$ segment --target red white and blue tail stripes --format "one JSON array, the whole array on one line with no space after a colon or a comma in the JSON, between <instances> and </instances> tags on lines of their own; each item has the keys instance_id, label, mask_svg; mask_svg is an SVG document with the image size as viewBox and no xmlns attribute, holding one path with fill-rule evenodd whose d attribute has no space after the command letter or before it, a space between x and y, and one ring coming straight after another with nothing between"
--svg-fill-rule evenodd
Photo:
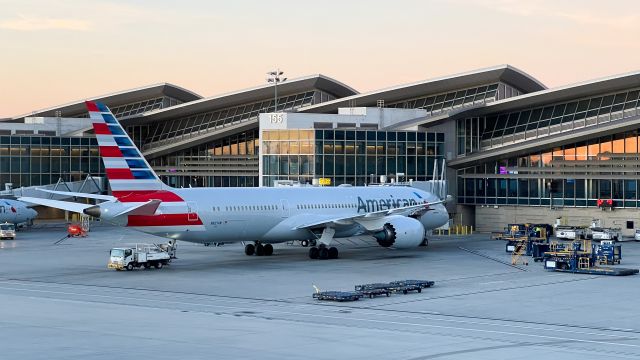
<instances>
[{"instance_id":1,"label":"red white and blue tail stripes","mask_svg":"<svg viewBox=\"0 0 640 360\"><path fill-rule=\"evenodd\" d=\"M98 142L100 154L104 162L105 170L113 191L130 190L161 190L163 185L122 127L109 110L104 104L87 101L86 103Z\"/></svg>"},{"instance_id":2,"label":"red white and blue tail stripes","mask_svg":"<svg viewBox=\"0 0 640 360\"><path fill-rule=\"evenodd\" d=\"M161 206L155 215L128 215L128 226L143 227L162 227L164 232L167 228L189 226L190 231L194 231L193 226L203 227L201 220L195 211L195 206L191 206L170 188L163 184L127 134L108 108L103 103L88 101L86 103L96 136L100 152L113 195L122 203L144 203L150 200L162 200Z\"/></svg>"}]
</instances>

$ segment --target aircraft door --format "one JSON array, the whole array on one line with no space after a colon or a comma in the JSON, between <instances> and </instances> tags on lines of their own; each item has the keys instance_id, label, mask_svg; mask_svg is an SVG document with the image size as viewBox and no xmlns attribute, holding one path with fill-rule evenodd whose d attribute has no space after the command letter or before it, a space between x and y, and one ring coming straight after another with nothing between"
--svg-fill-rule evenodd
<instances>
[{"instance_id":1,"label":"aircraft door","mask_svg":"<svg viewBox=\"0 0 640 360\"><path fill-rule=\"evenodd\" d=\"M287 200L283 199L281 201L281 213L283 218L286 218L290 216L289 204Z\"/></svg>"},{"instance_id":2,"label":"aircraft door","mask_svg":"<svg viewBox=\"0 0 640 360\"><path fill-rule=\"evenodd\" d=\"M187 202L188 212L188 221L197 221L198 219L197 207L197 203L195 202Z\"/></svg>"}]
</instances>

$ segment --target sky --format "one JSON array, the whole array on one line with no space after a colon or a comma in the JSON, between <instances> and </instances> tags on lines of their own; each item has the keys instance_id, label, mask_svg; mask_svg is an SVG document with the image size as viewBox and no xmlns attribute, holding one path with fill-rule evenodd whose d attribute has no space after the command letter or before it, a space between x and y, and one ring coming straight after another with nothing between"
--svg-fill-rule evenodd
<instances>
[{"instance_id":1,"label":"sky","mask_svg":"<svg viewBox=\"0 0 640 360\"><path fill-rule=\"evenodd\" d=\"M168 82L188 89L207 97L265 84L266 72L279 67L288 79L322 73L363 92L501 64L509 64L526 72L550 87L554 87L632 71L640 71L640 2L636 0L397 0L328 0L311 2L295 0L175 1L161 0L42 0L0 0L0 118L15 116L73 101L152 84Z\"/></svg>"}]
</instances>

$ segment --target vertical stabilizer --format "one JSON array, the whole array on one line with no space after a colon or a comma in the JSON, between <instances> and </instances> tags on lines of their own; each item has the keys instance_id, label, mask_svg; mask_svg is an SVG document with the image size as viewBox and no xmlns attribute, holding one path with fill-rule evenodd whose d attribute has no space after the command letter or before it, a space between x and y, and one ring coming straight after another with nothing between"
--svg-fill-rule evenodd
<instances>
[{"instance_id":1,"label":"vertical stabilizer","mask_svg":"<svg viewBox=\"0 0 640 360\"><path fill-rule=\"evenodd\" d=\"M138 198L142 195L157 192L167 188L161 181L144 158L120 124L113 115L106 105L98 102L87 101L86 105L93 125L99 147L99 151L105 168L106 175L110 183L113 195L119 199L134 197Z\"/></svg>"}]
</instances>

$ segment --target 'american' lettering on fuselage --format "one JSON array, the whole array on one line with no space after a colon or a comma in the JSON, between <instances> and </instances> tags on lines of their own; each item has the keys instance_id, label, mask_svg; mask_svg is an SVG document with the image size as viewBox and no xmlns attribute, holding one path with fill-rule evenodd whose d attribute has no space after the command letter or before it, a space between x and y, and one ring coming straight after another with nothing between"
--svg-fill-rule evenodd
<instances>
[{"instance_id":1,"label":"'american' lettering on fuselage","mask_svg":"<svg viewBox=\"0 0 640 360\"><path fill-rule=\"evenodd\" d=\"M358 213L362 212L366 213L403 207L410 206L418 204L416 200L409 198L411 199L368 199L364 200L358 195Z\"/></svg>"}]
</instances>

